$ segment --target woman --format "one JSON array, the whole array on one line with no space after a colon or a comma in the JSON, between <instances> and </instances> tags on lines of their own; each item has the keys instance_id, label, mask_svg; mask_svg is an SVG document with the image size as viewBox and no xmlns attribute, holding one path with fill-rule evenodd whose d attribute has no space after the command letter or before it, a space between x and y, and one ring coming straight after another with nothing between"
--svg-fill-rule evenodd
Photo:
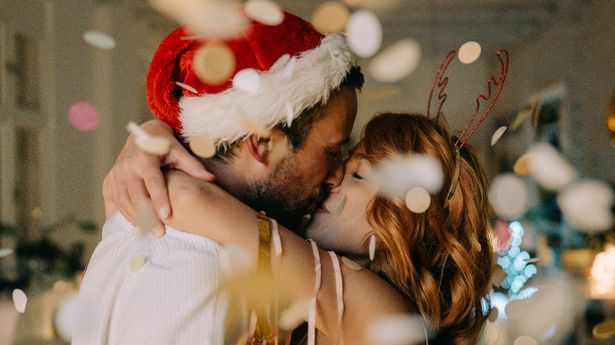
<instances>
[{"instance_id":1,"label":"woman","mask_svg":"<svg viewBox=\"0 0 615 345\"><path fill-rule=\"evenodd\" d=\"M373 274L364 269L358 271L342 265L345 310L340 330L333 260L324 251L319 252L322 265L322 284L318 293L318 316L316 326L333 343L338 336L343 344L362 344L368 342L365 331L371 323L383 316L396 313L418 312L438 334L428 342L435 344L476 344L486 317L484 300L490 289L493 253L487 229L488 213L485 176L475 154L465 146L460 151L458 181L454 181L457 147L442 117L433 119L414 114L381 114L373 118L365 127L360 141L345 164L345 173L343 183L333 191L321 210L313 216L306 233L321 247L367 257L369 239L374 234L378 243L374 259L366 265ZM172 227L207 236L225 245L239 245L256 261L258 257L259 241L256 220L257 213L212 184L200 181L178 172L170 172L168 176L169 193L174 214L165 221ZM426 154L441 162L445 182L442 189L432 197L430 207L422 214L412 213L403 203L381 197L367 180L374 165L390 157L415 153ZM315 278L311 244L280 226L283 251L281 263L273 269L284 283L285 297L291 302L313 297ZM219 215L229 213L236 215L231 219ZM346 205L338 208L343 197ZM335 214L329 211L337 207ZM391 285L385 284L377 275Z\"/></svg>"}]
</instances>

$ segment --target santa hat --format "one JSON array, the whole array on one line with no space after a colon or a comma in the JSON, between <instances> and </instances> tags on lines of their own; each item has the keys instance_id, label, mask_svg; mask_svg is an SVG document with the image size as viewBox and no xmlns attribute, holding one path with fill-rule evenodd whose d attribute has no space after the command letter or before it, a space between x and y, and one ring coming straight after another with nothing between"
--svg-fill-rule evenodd
<instances>
[{"instance_id":1,"label":"santa hat","mask_svg":"<svg viewBox=\"0 0 615 345\"><path fill-rule=\"evenodd\" d=\"M228 79L218 84L206 84L196 75L193 64L195 53L205 44L212 43L205 40L191 40L185 28L180 28L171 33L160 45L152 60L147 77L147 99L149 107L158 118L166 122L185 139L195 136L206 136L218 146L232 143L249 135L250 131L240 124L244 118L265 128L271 128L281 123L290 122L308 108L326 102L332 91L339 87L344 77L353 65L353 61L342 34L321 35L310 23L286 12L283 22L275 27L253 22L248 26L241 37L222 41L235 55L235 69ZM261 79L260 86L256 94L233 86L233 77L240 71L248 68L257 70Z\"/></svg>"}]
</instances>

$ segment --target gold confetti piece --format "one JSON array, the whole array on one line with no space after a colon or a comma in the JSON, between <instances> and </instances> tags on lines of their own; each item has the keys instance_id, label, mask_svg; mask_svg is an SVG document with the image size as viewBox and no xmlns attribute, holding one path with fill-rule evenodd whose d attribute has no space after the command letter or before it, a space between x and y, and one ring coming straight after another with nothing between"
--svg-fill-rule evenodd
<instances>
[{"instance_id":1,"label":"gold confetti piece","mask_svg":"<svg viewBox=\"0 0 615 345\"><path fill-rule=\"evenodd\" d=\"M382 43L382 27L380 22L376 15L371 12L364 10L360 10L353 13L348 20L346 27L347 41L349 46L356 55L363 58L368 58L374 55L379 50Z\"/></svg>"},{"instance_id":2,"label":"gold confetti piece","mask_svg":"<svg viewBox=\"0 0 615 345\"><path fill-rule=\"evenodd\" d=\"M280 314L279 326L283 330L289 331L295 329L299 325L305 320L307 320L308 313L310 304L310 299L304 299L296 302L291 305Z\"/></svg>"},{"instance_id":3,"label":"gold confetti piece","mask_svg":"<svg viewBox=\"0 0 615 345\"><path fill-rule=\"evenodd\" d=\"M490 322L494 322L497 321L499 314L498 308L492 307L489 312L489 313L487 317Z\"/></svg>"},{"instance_id":4,"label":"gold confetti piece","mask_svg":"<svg viewBox=\"0 0 615 345\"><path fill-rule=\"evenodd\" d=\"M498 216L507 219L512 219L523 215L526 211L529 203L527 187L526 183L518 177L512 174L507 173L496 177L493 181L489 189L488 196L489 200L494 211Z\"/></svg>"},{"instance_id":5,"label":"gold confetti piece","mask_svg":"<svg viewBox=\"0 0 615 345\"><path fill-rule=\"evenodd\" d=\"M240 120L240 126L247 130L251 133L255 134L261 138L269 138L270 136L270 130L262 126L243 116L241 116L239 122Z\"/></svg>"},{"instance_id":6,"label":"gold confetti piece","mask_svg":"<svg viewBox=\"0 0 615 345\"><path fill-rule=\"evenodd\" d=\"M362 269L362 267L358 264L352 260L348 258L343 256L342 259L343 264L347 267L353 270L358 271Z\"/></svg>"},{"instance_id":7,"label":"gold confetti piece","mask_svg":"<svg viewBox=\"0 0 615 345\"><path fill-rule=\"evenodd\" d=\"M282 23L284 18L284 14L279 5L272 1L268 0L250 0L244 5L244 9L247 16L253 20L269 26L276 26Z\"/></svg>"},{"instance_id":8,"label":"gold confetti piece","mask_svg":"<svg viewBox=\"0 0 615 345\"><path fill-rule=\"evenodd\" d=\"M515 119L511 122L510 126L510 130L513 131L517 130L520 126L527 118L531 116L533 109L533 107L528 105L521 110L516 114Z\"/></svg>"},{"instance_id":9,"label":"gold confetti piece","mask_svg":"<svg viewBox=\"0 0 615 345\"><path fill-rule=\"evenodd\" d=\"M235 57L233 52L227 45L220 43L211 43L204 46L197 51L194 57L193 66L196 74L205 84L219 84L228 80L231 76L235 69L236 63Z\"/></svg>"},{"instance_id":10,"label":"gold confetti piece","mask_svg":"<svg viewBox=\"0 0 615 345\"><path fill-rule=\"evenodd\" d=\"M342 3L330 1L327 1L319 6L314 13L312 19L312 23L317 30L322 33L325 34L343 31L350 16L350 12Z\"/></svg>"},{"instance_id":11,"label":"gold confetti piece","mask_svg":"<svg viewBox=\"0 0 615 345\"><path fill-rule=\"evenodd\" d=\"M253 94L257 93L260 87L261 81L261 77L259 72L254 69L248 68L240 71L234 76L233 81L233 87Z\"/></svg>"},{"instance_id":12,"label":"gold confetti piece","mask_svg":"<svg viewBox=\"0 0 615 345\"><path fill-rule=\"evenodd\" d=\"M514 342L513 345L538 345L538 342L533 338L529 336L524 336L526 335L518 337Z\"/></svg>"},{"instance_id":13,"label":"gold confetti piece","mask_svg":"<svg viewBox=\"0 0 615 345\"><path fill-rule=\"evenodd\" d=\"M198 94L198 91L193 87L187 84L180 82L176 82L176 85L195 94Z\"/></svg>"},{"instance_id":14,"label":"gold confetti piece","mask_svg":"<svg viewBox=\"0 0 615 345\"><path fill-rule=\"evenodd\" d=\"M374 234L370 236L369 249L369 255L370 261L373 261L375 256L376 246L376 240L377 242L376 235Z\"/></svg>"},{"instance_id":15,"label":"gold confetti piece","mask_svg":"<svg viewBox=\"0 0 615 345\"><path fill-rule=\"evenodd\" d=\"M507 126L503 126L499 128L493 133L491 140L491 146L494 146L500 139L506 131L508 127Z\"/></svg>"},{"instance_id":16,"label":"gold confetti piece","mask_svg":"<svg viewBox=\"0 0 615 345\"><path fill-rule=\"evenodd\" d=\"M615 319L609 319L605 321L598 324L593 328L592 333L595 338L601 340L605 340L615 336Z\"/></svg>"},{"instance_id":17,"label":"gold confetti piece","mask_svg":"<svg viewBox=\"0 0 615 345\"><path fill-rule=\"evenodd\" d=\"M346 204L347 200L347 199L346 195L343 195L340 200L336 208L335 209L334 213L336 216L340 216Z\"/></svg>"},{"instance_id":18,"label":"gold confetti piece","mask_svg":"<svg viewBox=\"0 0 615 345\"><path fill-rule=\"evenodd\" d=\"M12 293L12 296L15 308L18 313L24 313L25 311L28 299L25 293L20 289L14 289Z\"/></svg>"},{"instance_id":19,"label":"gold confetti piece","mask_svg":"<svg viewBox=\"0 0 615 345\"><path fill-rule=\"evenodd\" d=\"M409 210L413 212L418 214L423 213L429 208L431 201L431 197L429 193L422 187L417 186L412 188L407 192L405 200L407 206Z\"/></svg>"},{"instance_id":20,"label":"gold confetti piece","mask_svg":"<svg viewBox=\"0 0 615 345\"><path fill-rule=\"evenodd\" d=\"M1 248L0 251L0 258L3 258L12 255L14 252L15 251L11 248Z\"/></svg>"},{"instance_id":21,"label":"gold confetti piece","mask_svg":"<svg viewBox=\"0 0 615 345\"><path fill-rule=\"evenodd\" d=\"M474 41L470 41L463 44L460 48L458 53L458 57L461 62L465 64L470 64L477 60L480 56L481 52L481 48L480 44Z\"/></svg>"},{"instance_id":22,"label":"gold confetti piece","mask_svg":"<svg viewBox=\"0 0 615 345\"><path fill-rule=\"evenodd\" d=\"M519 299L515 300L512 300L508 302L505 308L505 313L508 319L514 320L522 318L525 314L527 308L528 300L524 299Z\"/></svg>"},{"instance_id":23,"label":"gold confetti piece","mask_svg":"<svg viewBox=\"0 0 615 345\"><path fill-rule=\"evenodd\" d=\"M530 168L529 163L530 165L531 158L529 153L525 153L516 161L513 167L513 171L516 175L523 176L528 176L530 173Z\"/></svg>"},{"instance_id":24,"label":"gold confetti piece","mask_svg":"<svg viewBox=\"0 0 615 345\"><path fill-rule=\"evenodd\" d=\"M213 141L206 136L192 136L189 140L189 146L193 153L203 158L209 158L213 157L216 153L216 147Z\"/></svg>"},{"instance_id":25,"label":"gold confetti piece","mask_svg":"<svg viewBox=\"0 0 615 345\"><path fill-rule=\"evenodd\" d=\"M133 256L129 261L129 268L131 272L139 272L146 263L148 259L147 256Z\"/></svg>"},{"instance_id":26,"label":"gold confetti piece","mask_svg":"<svg viewBox=\"0 0 615 345\"><path fill-rule=\"evenodd\" d=\"M422 52L420 44L416 41L411 39L402 39L384 50L371 60L368 66L368 73L375 79L382 82L395 82L403 79L413 72L417 67L421 59Z\"/></svg>"},{"instance_id":27,"label":"gold confetti piece","mask_svg":"<svg viewBox=\"0 0 615 345\"><path fill-rule=\"evenodd\" d=\"M535 263L541 260L538 258L532 258L528 259L522 260L529 264L530 263Z\"/></svg>"}]
</instances>

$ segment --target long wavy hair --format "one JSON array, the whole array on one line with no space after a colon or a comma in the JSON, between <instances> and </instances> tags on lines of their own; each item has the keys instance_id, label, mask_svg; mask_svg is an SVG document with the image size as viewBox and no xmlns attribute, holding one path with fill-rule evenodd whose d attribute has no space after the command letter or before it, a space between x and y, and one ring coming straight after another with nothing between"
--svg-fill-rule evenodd
<instances>
[{"instance_id":1,"label":"long wavy hair","mask_svg":"<svg viewBox=\"0 0 615 345\"><path fill-rule=\"evenodd\" d=\"M440 192L433 196L429 210L421 214L412 213L402 202L376 196L368 206L367 218L377 238L378 247L370 268L387 280L412 301L418 311L438 333L429 342L433 344L476 344L486 319L486 297L489 292L494 256L488 228L488 206L486 178L475 153L466 145L460 151L461 160L459 182L449 203L445 208L445 200L455 168L455 138L449 134L448 125L443 117L430 118L417 114L404 114L384 113L375 116L364 128L362 135L367 160L374 165L391 156L416 153L427 154L440 162L444 173L444 184Z\"/></svg>"}]
</instances>

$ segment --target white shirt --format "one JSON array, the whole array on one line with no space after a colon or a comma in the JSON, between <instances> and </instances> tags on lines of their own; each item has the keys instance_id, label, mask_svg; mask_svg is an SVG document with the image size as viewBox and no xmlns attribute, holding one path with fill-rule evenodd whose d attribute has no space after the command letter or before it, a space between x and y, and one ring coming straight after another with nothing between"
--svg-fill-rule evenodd
<instances>
[{"instance_id":1,"label":"white shirt","mask_svg":"<svg viewBox=\"0 0 615 345\"><path fill-rule=\"evenodd\" d=\"M145 236L118 212L104 224L102 240L96 248L89 262L80 290L79 298L94 307L95 321L87 335L74 335L72 345L141 345L197 344L222 345L224 337L224 321L226 316L228 301L221 295L214 296L225 278L218 259L219 244L211 239L182 232L166 226L166 235L161 238ZM130 269L130 262L134 257L145 257L147 262L138 270Z\"/></svg>"}]
</instances>

